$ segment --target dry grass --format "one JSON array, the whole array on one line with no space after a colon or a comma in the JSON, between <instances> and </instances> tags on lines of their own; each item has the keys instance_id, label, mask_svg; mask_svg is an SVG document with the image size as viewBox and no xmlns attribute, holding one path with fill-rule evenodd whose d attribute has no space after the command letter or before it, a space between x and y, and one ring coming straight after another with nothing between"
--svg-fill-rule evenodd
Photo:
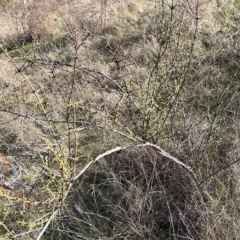
<instances>
[{"instance_id":1,"label":"dry grass","mask_svg":"<svg viewBox=\"0 0 240 240\"><path fill-rule=\"evenodd\" d=\"M1 206L0 221L0 237L7 239L87 239L238 239L239 231L239 170L239 85L239 47L236 39L239 34L238 17L239 1L201 1L201 5L196 6L197 1L183 1L181 6L176 0L173 7L170 1L77 1L31 1L24 7L17 1L13 5L8 1L4 2L0 33L1 37L0 120L0 165L1 169L0 202ZM188 169L149 147L136 147L136 143L155 143L183 163L190 165L202 186L196 185ZM94 159L100 159L91 165L87 166ZM122 146L116 151L107 151Z\"/></svg>"},{"instance_id":2,"label":"dry grass","mask_svg":"<svg viewBox=\"0 0 240 240\"><path fill-rule=\"evenodd\" d=\"M100 234L104 234L109 239L114 239L118 236L134 239L157 239L162 238L167 239L169 232L180 237L186 235L194 237L197 230L198 213L192 209L192 199L195 189L186 173L177 167L168 160L160 157L153 151L147 148L140 150L132 150L111 156L98 170L87 174L84 181L84 185L79 187L78 191L74 193L72 199L75 212L70 212L65 216L74 219L75 214L76 220L72 222L73 226L69 228L74 229L74 224L80 224L81 221L86 221L86 225L94 225L95 229L89 230L89 236L92 240ZM75 234L82 235L81 231ZM108 220L102 223L103 219ZM80 212L79 207L84 212ZM63 222L63 228L66 227Z\"/></svg>"}]
</instances>

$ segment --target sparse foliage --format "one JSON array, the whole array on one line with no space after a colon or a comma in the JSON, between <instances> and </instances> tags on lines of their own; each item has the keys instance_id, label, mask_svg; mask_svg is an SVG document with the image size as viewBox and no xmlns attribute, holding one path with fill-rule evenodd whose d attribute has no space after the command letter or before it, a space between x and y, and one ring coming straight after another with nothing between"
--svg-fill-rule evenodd
<instances>
[{"instance_id":1,"label":"sparse foliage","mask_svg":"<svg viewBox=\"0 0 240 240\"><path fill-rule=\"evenodd\" d=\"M15 27L9 35L4 34L0 41L1 66L0 117L0 206L0 239L185 239L236 239L240 232L238 203L239 127L239 45L236 38L239 34L238 19L239 1L202 1L194 0L172 1L163 0L151 1L144 0L138 1L29 1L24 6L17 2L3 1L0 6L9 13L3 17L13 22Z\"/></svg>"}]
</instances>

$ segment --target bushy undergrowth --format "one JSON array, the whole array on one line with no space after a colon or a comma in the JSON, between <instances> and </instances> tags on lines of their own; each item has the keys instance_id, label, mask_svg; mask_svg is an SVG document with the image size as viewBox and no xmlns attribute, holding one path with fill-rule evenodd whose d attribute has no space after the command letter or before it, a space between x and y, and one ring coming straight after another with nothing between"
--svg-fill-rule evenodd
<instances>
[{"instance_id":1,"label":"bushy undergrowth","mask_svg":"<svg viewBox=\"0 0 240 240\"><path fill-rule=\"evenodd\" d=\"M0 119L0 164L1 168L0 199L0 239L207 239L237 239L240 232L239 215L239 179L239 58L238 53L240 49L238 41L239 1L182 1L125 1L86 1L30 1L26 3L3 1L1 5L5 13L2 18L7 23L14 23L15 28L9 28L9 34L4 33L0 43L1 64Z\"/></svg>"},{"instance_id":2,"label":"bushy undergrowth","mask_svg":"<svg viewBox=\"0 0 240 240\"><path fill-rule=\"evenodd\" d=\"M196 189L188 175L183 169L177 167L167 159L160 156L155 152L148 148L140 149L136 149L115 154L108 158L105 163L94 172L89 172L85 177L77 192L73 193L72 204L74 207L66 216L74 219L69 226L62 224L63 228L71 228L74 235L74 230L85 221L86 227L75 232L75 236L81 236L86 232L90 239L96 239L99 235L103 235L108 239L168 239L170 235L178 235L180 239L185 236L198 237L198 230L201 228L198 222L200 214L193 202L194 197L198 199L200 198L194 195ZM94 226L94 228L89 228L86 226Z\"/></svg>"}]
</instances>

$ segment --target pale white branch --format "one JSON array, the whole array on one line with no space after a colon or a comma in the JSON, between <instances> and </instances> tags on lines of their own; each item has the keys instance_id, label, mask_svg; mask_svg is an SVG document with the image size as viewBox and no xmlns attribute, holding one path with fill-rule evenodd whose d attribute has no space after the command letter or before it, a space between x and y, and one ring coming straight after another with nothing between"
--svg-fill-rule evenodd
<instances>
[{"instance_id":1,"label":"pale white branch","mask_svg":"<svg viewBox=\"0 0 240 240\"><path fill-rule=\"evenodd\" d=\"M196 173L193 170L189 165L181 161L167 152L157 145L149 142L144 142L146 143L131 145L119 146L111 149L99 155L94 159L93 159L87 164L85 166L82 170L71 179L69 183L68 188L62 200L61 199L62 204L65 200L74 183L82 176L91 165L102 159L107 156L119 151L121 151L129 148L138 147L144 147L149 146L156 150L160 154L168 158L178 164L182 166L191 173L192 178L196 184L197 188L202 192L199 181L198 181ZM41 237L44 233L48 227L50 223L58 213L59 209L63 206L62 205L61 203L57 208L51 215L51 216L44 226L37 239L38 240L40 240ZM135 139L133 140L137 141L139 140Z\"/></svg>"}]
</instances>

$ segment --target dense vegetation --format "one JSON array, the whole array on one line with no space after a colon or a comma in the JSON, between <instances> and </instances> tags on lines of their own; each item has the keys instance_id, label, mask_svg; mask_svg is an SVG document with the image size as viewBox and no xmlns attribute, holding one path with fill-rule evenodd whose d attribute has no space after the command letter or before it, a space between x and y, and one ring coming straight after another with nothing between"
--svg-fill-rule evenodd
<instances>
[{"instance_id":1,"label":"dense vegetation","mask_svg":"<svg viewBox=\"0 0 240 240\"><path fill-rule=\"evenodd\" d=\"M158 0L92 1L88 0L56 1L6 1L0 1L0 57L0 200L0 239L59 239L63 240L78 239L202 239L238 239L240 234L239 209L239 170L240 142L239 118L240 10L240 0L213 1L183 0Z\"/></svg>"}]
</instances>

